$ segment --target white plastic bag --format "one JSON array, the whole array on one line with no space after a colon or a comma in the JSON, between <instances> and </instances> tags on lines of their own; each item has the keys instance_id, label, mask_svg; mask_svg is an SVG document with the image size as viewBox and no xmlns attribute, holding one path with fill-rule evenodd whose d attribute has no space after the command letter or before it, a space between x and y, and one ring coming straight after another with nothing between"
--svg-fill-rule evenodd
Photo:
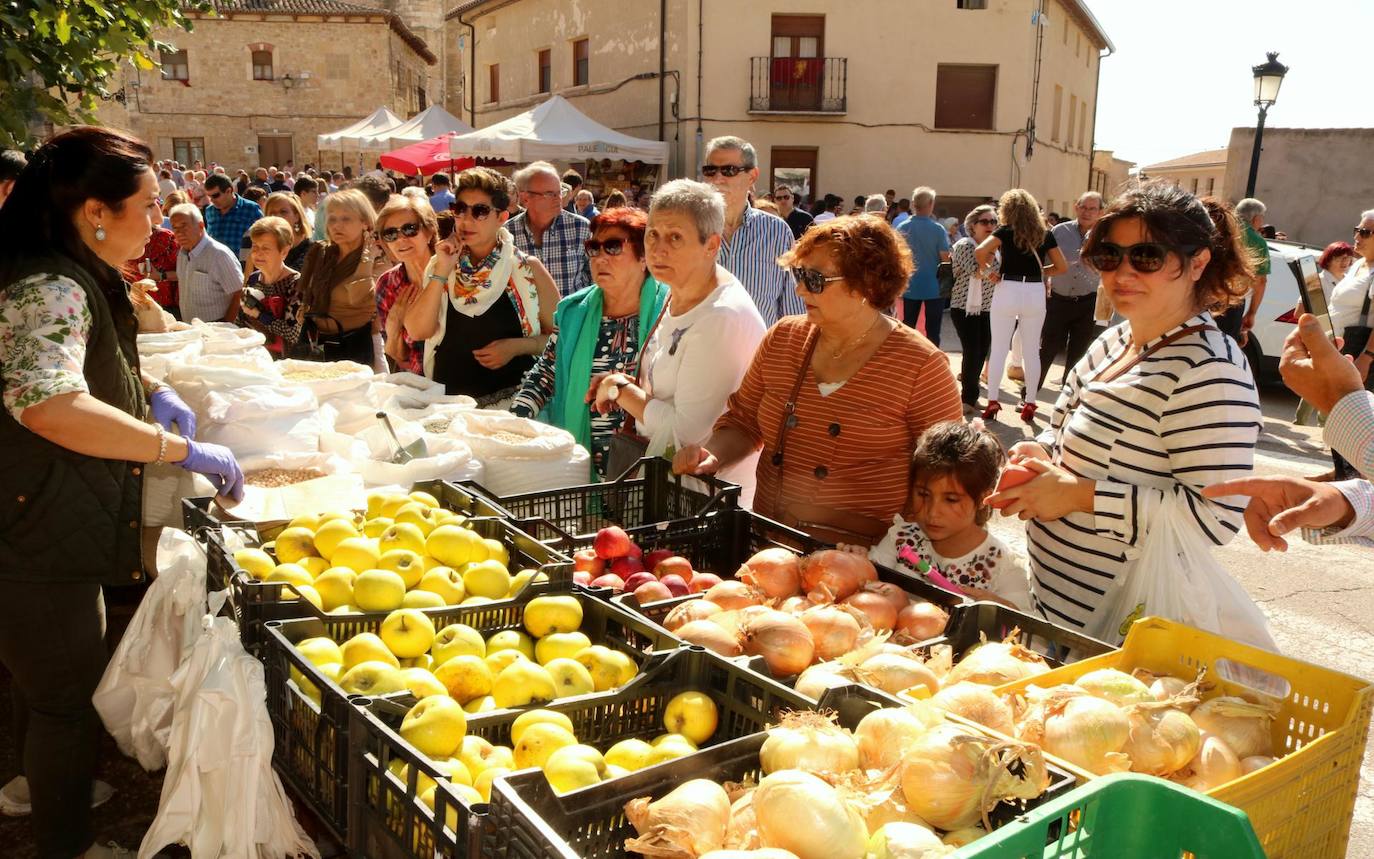
<instances>
[{"instance_id":1,"label":"white plastic bag","mask_svg":"<svg viewBox=\"0 0 1374 859\"><path fill-rule=\"evenodd\" d=\"M419 481L434 480L461 480L474 479L474 459L470 448L460 440L435 436L425 437L429 455L401 464L390 463L391 447L383 456L369 455L366 459L353 463L368 486L396 483L407 487ZM406 444L406 436L401 434L402 441Z\"/></svg>"},{"instance_id":2,"label":"white plastic bag","mask_svg":"<svg viewBox=\"0 0 1374 859\"><path fill-rule=\"evenodd\" d=\"M288 414L314 413L320 406L314 394L307 387L274 385L252 385L228 390L210 392L206 399L206 416L209 421L217 423L233 423L273 418Z\"/></svg>"},{"instance_id":3,"label":"white plastic bag","mask_svg":"<svg viewBox=\"0 0 1374 859\"><path fill-rule=\"evenodd\" d=\"M566 430L536 421L493 410L471 410L455 414L447 434L463 439L472 446L474 456L482 461L485 469L483 485L499 495L506 496L586 484L590 471L590 456Z\"/></svg>"},{"instance_id":4,"label":"white plastic bag","mask_svg":"<svg viewBox=\"0 0 1374 859\"><path fill-rule=\"evenodd\" d=\"M208 355L238 355L251 352L264 346L266 339L263 333L252 329L240 327L232 323L207 323L196 321L192 325L203 333L204 341L204 352Z\"/></svg>"},{"instance_id":5,"label":"white plastic bag","mask_svg":"<svg viewBox=\"0 0 1374 859\"><path fill-rule=\"evenodd\" d=\"M136 759L149 772L166 766L174 697L171 677L200 634L201 618L206 614L206 555L199 545L185 532L168 529L160 537L157 555L158 575L148 589L109 662L92 700L103 722L123 753Z\"/></svg>"},{"instance_id":6,"label":"white plastic bag","mask_svg":"<svg viewBox=\"0 0 1374 859\"><path fill-rule=\"evenodd\" d=\"M287 359L278 362L277 366L284 380L290 384L308 387L321 399L365 387L372 381L374 374L370 367L351 361L321 362Z\"/></svg>"},{"instance_id":7,"label":"white plastic bag","mask_svg":"<svg viewBox=\"0 0 1374 859\"><path fill-rule=\"evenodd\" d=\"M367 504L363 482L348 459L334 454L321 452L301 452L297 453L278 453L240 458L239 463L246 475L262 469L314 469L321 472L321 477L279 487L244 485L244 499L233 508L233 516L252 522L272 522L289 520L297 516L329 509L360 509Z\"/></svg>"},{"instance_id":8,"label":"white plastic bag","mask_svg":"<svg viewBox=\"0 0 1374 859\"><path fill-rule=\"evenodd\" d=\"M163 527L182 528L184 523L182 501L186 498L209 496L217 493L207 477L189 471L175 464L165 464L148 463L144 473L144 500L142 521L143 527Z\"/></svg>"},{"instance_id":9,"label":"white plastic bag","mask_svg":"<svg viewBox=\"0 0 1374 859\"><path fill-rule=\"evenodd\" d=\"M257 859L300 856L320 857L317 849L296 821L290 803L271 764L274 738L265 703L266 691L262 664L243 650L237 627L231 619L204 617L205 631L197 638L189 656L170 678L175 697L167 770L156 816L139 847L138 859L151 859L168 844L185 843L193 856L217 859Z\"/></svg>"},{"instance_id":10,"label":"white plastic bag","mask_svg":"<svg viewBox=\"0 0 1374 859\"><path fill-rule=\"evenodd\" d=\"M1086 632L1110 644L1120 644L1134 620L1155 615L1238 641L1278 653L1278 647L1269 630L1267 619L1245 590L1214 558L1213 545L1194 529L1186 501L1177 493L1168 492L1153 518L1134 567L1120 578L1104 596L1104 603Z\"/></svg>"}]
</instances>

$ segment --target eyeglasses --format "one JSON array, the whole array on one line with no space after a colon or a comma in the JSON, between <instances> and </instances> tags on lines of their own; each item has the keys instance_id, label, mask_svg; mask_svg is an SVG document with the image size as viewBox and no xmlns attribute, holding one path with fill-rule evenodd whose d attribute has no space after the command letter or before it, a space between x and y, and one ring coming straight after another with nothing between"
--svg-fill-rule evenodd
<instances>
[{"instance_id":1,"label":"eyeglasses","mask_svg":"<svg viewBox=\"0 0 1374 859\"><path fill-rule=\"evenodd\" d=\"M748 168L737 165L705 165L701 167L702 176L707 177L715 177L718 173L728 178L732 178L742 173L747 172Z\"/></svg>"},{"instance_id":2,"label":"eyeglasses","mask_svg":"<svg viewBox=\"0 0 1374 859\"><path fill-rule=\"evenodd\" d=\"M611 238L603 241L589 239L584 242L584 248L588 258L596 258L603 251L610 256L618 256L622 254L626 243L624 239L618 238Z\"/></svg>"},{"instance_id":3,"label":"eyeglasses","mask_svg":"<svg viewBox=\"0 0 1374 859\"><path fill-rule=\"evenodd\" d=\"M982 218L972 222L976 225L992 226L996 227L999 222L996 218Z\"/></svg>"},{"instance_id":4,"label":"eyeglasses","mask_svg":"<svg viewBox=\"0 0 1374 859\"><path fill-rule=\"evenodd\" d=\"M417 236L422 226L417 222L409 222L396 227L390 227L385 229L380 232L380 236L382 240L388 243L396 242L402 236L409 238L413 238Z\"/></svg>"},{"instance_id":5,"label":"eyeglasses","mask_svg":"<svg viewBox=\"0 0 1374 859\"><path fill-rule=\"evenodd\" d=\"M1086 260L1095 269L1101 272L1109 272L1117 270L1124 259L1129 259L1132 268L1137 272L1146 274L1157 272L1163 267L1170 251L1175 251L1190 258L1199 249L1195 246L1184 246L1174 247L1160 243L1148 242L1125 246L1103 241Z\"/></svg>"},{"instance_id":6,"label":"eyeglasses","mask_svg":"<svg viewBox=\"0 0 1374 859\"><path fill-rule=\"evenodd\" d=\"M803 267L792 267L790 270L795 279L809 292L813 294L819 294L826 290L827 283L844 280L844 276L834 275L827 275L815 269Z\"/></svg>"},{"instance_id":7,"label":"eyeglasses","mask_svg":"<svg viewBox=\"0 0 1374 859\"><path fill-rule=\"evenodd\" d=\"M793 199L792 195L775 195L774 199L778 201L789 200Z\"/></svg>"},{"instance_id":8,"label":"eyeglasses","mask_svg":"<svg viewBox=\"0 0 1374 859\"><path fill-rule=\"evenodd\" d=\"M542 192L526 191L524 192L528 197L549 200L561 199L561 192L557 191L548 191Z\"/></svg>"},{"instance_id":9,"label":"eyeglasses","mask_svg":"<svg viewBox=\"0 0 1374 859\"><path fill-rule=\"evenodd\" d=\"M485 220L494 210L493 206L483 203L474 204L470 206L465 202L457 201L450 204L450 211L457 217L461 217L466 214L470 214L474 220Z\"/></svg>"},{"instance_id":10,"label":"eyeglasses","mask_svg":"<svg viewBox=\"0 0 1374 859\"><path fill-rule=\"evenodd\" d=\"M1367 238L1374 234L1374 228L1363 228L1358 226L1354 228L1354 235L1360 238Z\"/></svg>"}]
</instances>

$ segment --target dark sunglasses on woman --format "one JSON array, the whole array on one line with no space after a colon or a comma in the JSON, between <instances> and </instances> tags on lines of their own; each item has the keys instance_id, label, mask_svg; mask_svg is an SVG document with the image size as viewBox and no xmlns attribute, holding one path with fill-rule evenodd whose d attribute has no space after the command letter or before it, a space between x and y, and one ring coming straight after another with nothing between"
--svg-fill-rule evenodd
<instances>
[{"instance_id":1,"label":"dark sunglasses on woman","mask_svg":"<svg viewBox=\"0 0 1374 859\"><path fill-rule=\"evenodd\" d=\"M470 208L467 202L457 201L450 204L450 211L457 217L461 217L466 214L470 213L473 219L478 220L485 220L494 210L492 206L483 203L473 204Z\"/></svg>"},{"instance_id":2,"label":"dark sunglasses on woman","mask_svg":"<svg viewBox=\"0 0 1374 859\"><path fill-rule=\"evenodd\" d=\"M1367 238L1374 234L1374 229L1357 226L1353 229L1354 235L1360 238Z\"/></svg>"},{"instance_id":3,"label":"dark sunglasses on woman","mask_svg":"<svg viewBox=\"0 0 1374 859\"><path fill-rule=\"evenodd\" d=\"M417 236L422 226L417 222L409 222L396 227L390 227L385 229L380 232L380 236L382 240L388 243L394 243L402 236L409 238L413 238Z\"/></svg>"},{"instance_id":4,"label":"dark sunglasses on woman","mask_svg":"<svg viewBox=\"0 0 1374 859\"><path fill-rule=\"evenodd\" d=\"M584 248L588 258L595 258L603 251L610 256L618 256L622 254L625 246L625 240L620 238L611 238L603 241L589 239L584 242Z\"/></svg>"},{"instance_id":5,"label":"dark sunglasses on woman","mask_svg":"<svg viewBox=\"0 0 1374 859\"><path fill-rule=\"evenodd\" d=\"M1132 268L1137 272L1145 274L1157 272L1163 267L1170 251L1175 251L1186 258L1191 256L1199 249L1194 246L1175 247L1156 242L1146 242L1123 246L1110 242L1102 241L1092 253L1084 258L1096 271L1107 272L1118 270L1124 258L1129 260Z\"/></svg>"},{"instance_id":6,"label":"dark sunglasses on woman","mask_svg":"<svg viewBox=\"0 0 1374 859\"><path fill-rule=\"evenodd\" d=\"M822 293L830 282L840 281L846 279L842 276L832 275L828 276L815 269L803 267L792 267L790 270L796 281L802 285L809 293L816 294Z\"/></svg>"}]
</instances>

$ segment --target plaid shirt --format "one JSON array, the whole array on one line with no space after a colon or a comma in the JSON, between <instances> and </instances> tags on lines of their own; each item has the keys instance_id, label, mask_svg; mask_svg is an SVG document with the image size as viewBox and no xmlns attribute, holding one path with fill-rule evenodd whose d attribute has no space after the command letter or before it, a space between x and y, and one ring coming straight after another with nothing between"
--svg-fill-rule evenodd
<instances>
[{"instance_id":1,"label":"plaid shirt","mask_svg":"<svg viewBox=\"0 0 1374 859\"><path fill-rule=\"evenodd\" d=\"M206 207L204 214L206 230L215 240L237 254L242 244L243 237L255 222L264 216L258 204L242 197L237 197L234 207L226 214L222 212L213 204Z\"/></svg>"},{"instance_id":2,"label":"plaid shirt","mask_svg":"<svg viewBox=\"0 0 1374 859\"><path fill-rule=\"evenodd\" d=\"M589 223L585 218L562 209L559 214L542 235L542 246L536 245L528 224L526 216L523 212L508 220L506 227L513 236L515 246L524 253L539 258L551 274L562 298L591 285L589 261L585 253L584 242L591 237Z\"/></svg>"},{"instance_id":3,"label":"plaid shirt","mask_svg":"<svg viewBox=\"0 0 1374 859\"><path fill-rule=\"evenodd\" d=\"M1344 458L1365 477L1374 476L1374 392L1356 391L1345 395L1332 407L1323 432L1324 438L1330 447ZM1374 486L1367 480L1358 479L1331 483L1346 496L1356 514L1352 522L1346 529L1329 528L1318 530L1304 529L1304 536L1309 542L1325 544L1345 543L1369 546L1374 546Z\"/></svg>"}]
</instances>

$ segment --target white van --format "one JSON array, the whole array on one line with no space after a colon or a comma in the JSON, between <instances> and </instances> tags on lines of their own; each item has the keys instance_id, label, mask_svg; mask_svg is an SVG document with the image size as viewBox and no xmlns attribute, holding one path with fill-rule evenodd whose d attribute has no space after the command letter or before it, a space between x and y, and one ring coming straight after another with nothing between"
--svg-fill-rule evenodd
<instances>
[{"instance_id":1,"label":"white van","mask_svg":"<svg viewBox=\"0 0 1374 859\"><path fill-rule=\"evenodd\" d=\"M1301 301L1298 282L1289 264L1293 260L1306 256L1314 259L1321 253L1319 249L1293 242L1269 240L1268 245L1270 254L1271 268L1264 296L1255 318L1255 324L1244 350L1257 380L1264 384L1281 384L1278 374L1278 363L1286 338L1293 332Z\"/></svg>"}]
</instances>

